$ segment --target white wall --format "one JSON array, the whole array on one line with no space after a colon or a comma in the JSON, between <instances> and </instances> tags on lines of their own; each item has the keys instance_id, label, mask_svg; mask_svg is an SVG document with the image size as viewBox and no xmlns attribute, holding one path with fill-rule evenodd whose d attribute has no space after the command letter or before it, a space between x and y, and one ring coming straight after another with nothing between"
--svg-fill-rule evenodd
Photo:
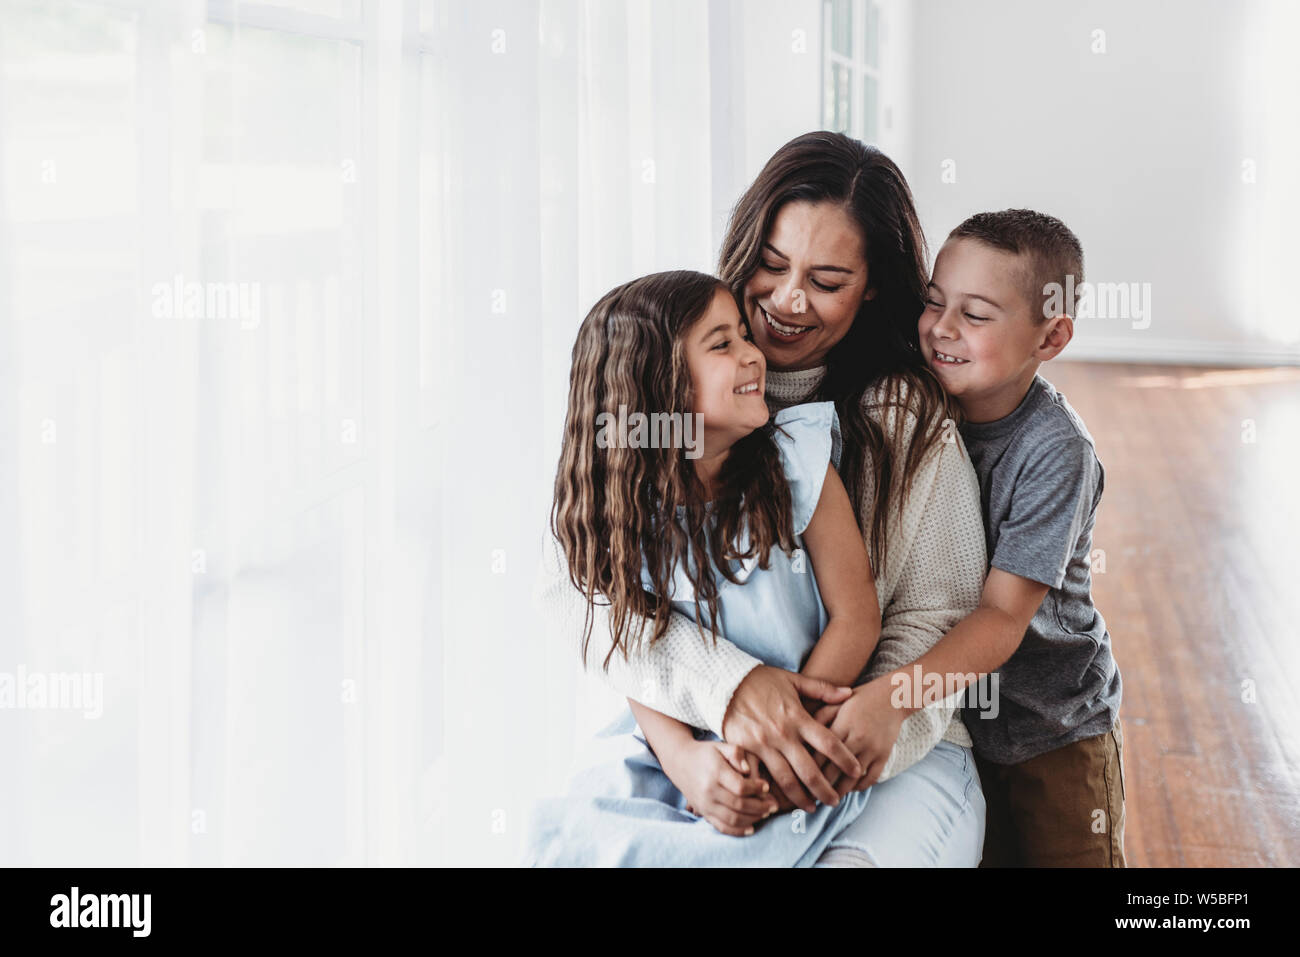
<instances>
[{"instance_id":1,"label":"white wall","mask_svg":"<svg viewBox=\"0 0 1300 957\"><path fill-rule=\"evenodd\" d=\"M912 38L912 149L906 167L933 250L953 226L977 210L1034 207L1062 218L1082 239L1089 281L1151 283L1151 325L1123 319L1081 321L1067 355L1077 358L1199 362L1300 363L1300 322L1269 289L1270 277L1287 275L1298 245L1287 223L1296 218L1295 123L1300 78L1285 38L1295 36L1296 9L1280 3L1228 4L1210 0L1170 3L1099 0L1084 5L1062 0L917 0ZM942 182L943 161L955 162L956 182ZM1243 182L1243 162L1253 160L1256 182ZM1094 30L1104 30L1105 52L1093 52Z\"/></svg>"},{"instance_id":2,"label":"white wall","mask_svg":"<svg viewBox=\"0 0 1300 957\"><path fill-rule=\"evenodd\" d=\"M714 0L710 8L710 69L713 100L713 238L715 251L719 248L732 207L775 150L794 137L818 127L820 118L821 50L821 0Z\"/></svg>"}]
</instances>

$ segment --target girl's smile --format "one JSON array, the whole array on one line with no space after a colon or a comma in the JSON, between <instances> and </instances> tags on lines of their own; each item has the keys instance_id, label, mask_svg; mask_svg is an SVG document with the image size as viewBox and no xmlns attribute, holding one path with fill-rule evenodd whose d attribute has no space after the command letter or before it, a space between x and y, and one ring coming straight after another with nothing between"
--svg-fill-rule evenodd
<instances>
[{"instance_id":1,"label":"girl's smile","mask_svg":"<svg viewBox=\"0 0 1300 957\"><path fill-rule=\"evenodd\" d=\"M769 415L764 394L766 362L753 340L732 296L724 289L718 289L708 310L686 334L685 355L692 385L692 411L702 415L704 426L704 455L706 459L725 453L733 444L767 423Z\"/></svg>"}]
</instances>

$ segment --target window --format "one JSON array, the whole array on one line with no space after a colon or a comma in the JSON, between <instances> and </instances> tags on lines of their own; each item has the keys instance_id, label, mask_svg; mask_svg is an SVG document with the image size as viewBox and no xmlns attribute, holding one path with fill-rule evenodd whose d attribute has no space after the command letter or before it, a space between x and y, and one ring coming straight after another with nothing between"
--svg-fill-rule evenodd
<instances>
[{"instance_id":1,"label":"window","mask_svg":"<svg viewBox=\"0 0 1300 957\"><path fill-rule=\"evenodd\" d=\"M880 134L881 98L881 4L872 0L823 0L823 67L822 124L825 129L846 133L867 143L877 144Z\"/></svg>"},{"instance_id":2,"label":"window","mask_svg":"<svg viewBox=\"0 0 1300 957\"><path fill-rule=\"evenodd\" d=\"M430 105L440 61L430 47L440 3L312 0L178 4L141 0L0 0L0 352L7 360L0 416L15 425L13 478L0 498L0 577L18 585L3 593L21 627L0 629L0 655L32 672L101 676L101 717L49 710L0 729L0 749L20 756L2 812L22 820L28 839L7 858L17 863L172 866L411 863L418 782L442 756L441 687L417 695L420 680L442 681L436 613L423 613L426 565L392 559L393 541L438 542L438 460L426 436L438 423L435 310L440 294L442 172L437 117Z\"/></svg>"}]
</instances>

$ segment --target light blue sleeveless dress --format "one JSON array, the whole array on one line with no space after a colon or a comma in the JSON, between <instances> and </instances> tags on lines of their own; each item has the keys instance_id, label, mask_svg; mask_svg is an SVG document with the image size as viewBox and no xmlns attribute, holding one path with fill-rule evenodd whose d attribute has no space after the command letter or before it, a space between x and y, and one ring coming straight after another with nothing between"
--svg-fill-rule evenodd
<instances>
[{"instance_id":1,"label":"light blue sleeveless dress","mask_svg":"<svg viewBox=\"0 0 1300 957\"><path fill-rule=\"evenodd\" d=\"M866 805L871 791L850 791L836 808L819 804L811 815L796 809L757 823L754 835L735 837L720 833L704 819L685 810L686 800L664 773L629 709L598 735L586 753L567 796L536 802L525 840L524 863L533 866L613 866L668 867L735 866L810 867L834 839L856 819ZM829 622L801 538L815 511L828 464L839 462L839 428L832 401L796 405L776 413L774 434L791 492L798 549L792 556L774 546L766 571L754 559L734 563L739 585L717 574L719 633L766 664L798 672ZM693 589L679 567L671 587L673 608L694 619ZM719 740L712 732L696 730L699 740Z\"/></svg>"}]
</instances>

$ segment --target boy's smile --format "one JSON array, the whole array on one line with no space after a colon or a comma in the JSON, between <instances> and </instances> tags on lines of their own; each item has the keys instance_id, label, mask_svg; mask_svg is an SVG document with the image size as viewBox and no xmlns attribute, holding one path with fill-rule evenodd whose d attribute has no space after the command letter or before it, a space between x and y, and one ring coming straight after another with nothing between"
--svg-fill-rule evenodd
<instances>
[{"instance_id":1,"label":"boy's smile","mask_svg":"<svg viewBox=\"0 0 1300 957\"><path fill-rule=\"evenodd\" d=\"M956 399L971 422L991 422L1013 412L1027 392L1041 362L1058 354L1070 337L1073 325L1067 316L1045 320L1036 313L1026 287L1029 272L1022 256L1000 250L974 239L965 237L947 240L937 256L926 305L917 325L923 356L948 393Z\"/></svg>"}]
</instances>

